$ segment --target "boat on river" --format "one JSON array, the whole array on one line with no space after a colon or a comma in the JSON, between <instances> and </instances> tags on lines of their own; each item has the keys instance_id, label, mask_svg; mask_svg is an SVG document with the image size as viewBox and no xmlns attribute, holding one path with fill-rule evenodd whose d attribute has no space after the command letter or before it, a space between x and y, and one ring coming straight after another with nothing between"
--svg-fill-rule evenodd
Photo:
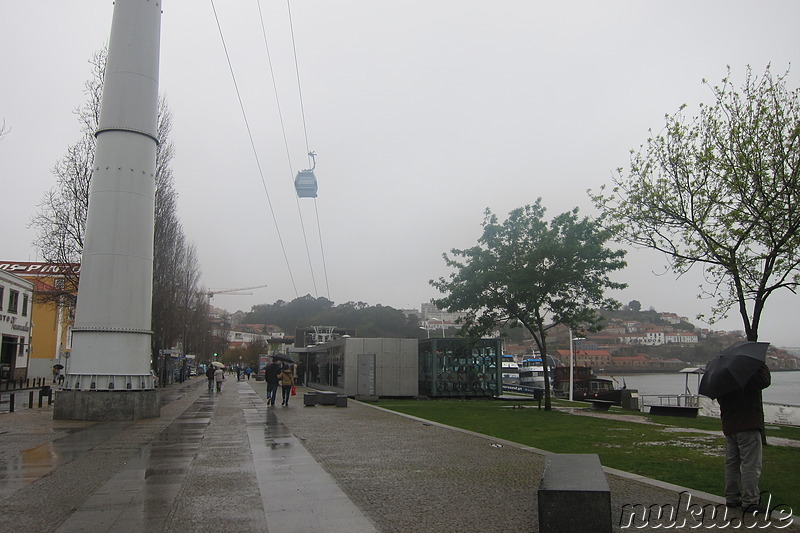
<instances>
[{"instance_id":1,"label":"boat on river","mask_svg":"<svg viewBox=\"0 0 800 533\"><path fill-rule=\"evenodd\" d=\"M545 387L544 369L541 357L534 356L523 356L525 357L519 367L519 377L521 385L538 389L544 389Z\"/></svg>"},{"instance_id":2,"label":"boat on river","mask_svg":"<svg viewBox=\"0 0 800 533\"><path fill-rule=\"evenodd\" d=\"M618 389L612 379L597 377L592 371L591 367L583 366L573 366L572 370L573 380L572 378L573 399L580 401L602 400L611 402L615 405L621 405L622 389ZM556 366L554 370L554 382L553 386L554 396L558 398L569 398L570 384L570 366Z\"/></svg>"},{"instance_id":3,"label":"boat on river","mask_svg":"<svg viewBox=\"0 0 800 533\"><path fill-rule=\"evenodd\" d=\"M515 360L514 356L510 355L502 355L502 381L503 385L520 385L520 372L519 365Z\"/></svg>"}]
</instances>

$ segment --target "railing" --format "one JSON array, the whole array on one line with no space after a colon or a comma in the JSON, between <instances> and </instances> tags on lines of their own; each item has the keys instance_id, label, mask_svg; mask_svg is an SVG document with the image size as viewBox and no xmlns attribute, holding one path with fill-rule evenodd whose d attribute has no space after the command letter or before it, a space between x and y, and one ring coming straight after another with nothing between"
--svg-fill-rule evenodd
<instances>
[{"instance_id":1,"label":"railing","mask_svg":"<svg viewBox=\"0 0 800 533\"><path fill-rule=\"evenodd\" d=\"M645 408L654 405L665 406L688 407L699 407L699 398L697 395L685 394L673 394L671 395L639 395L640 401L640 410L645 412Z\"/></svg>"},{"instance_id":2,"label":"railing","mask_svg":"<svg viewBox=\"0 0 800 533\"><path fill-rule=\"evenodd\" d=\"M0 412L14 412L19 394L24 398L24 394L28 392L28 397L27 408L34 408L34 396L36 391L38 391L38 406L40 409L43 405L43 400L45 396L48 398L48 405L52 405L53 401L53 390L50 386L46 385L46 378L36 378L32 380L28 379L10 380L3 383L0 387ZM4 396L8 397L7 401L4 401Z\"/></svg>"},{"instance_id":3,"label":"railing","mask_svg":"<svg viewBox=\"0 0 800 533\"><path fill-rule=\"evenodd\" d=\"M671 395L640 395L639 411L648 412L650 406L661 406L694 407L699 408L699 415L709 417L719 418L719 406L715 400L702 396L687 394L675 394ZM771 423L800 426L800 406L796 405L763 402L764 419L767 424Z\"/></svg>"},{"instance_id":4,"label":"railing","mask_svg":"<svg viewBox=\"0 0 800 533\"><path fill-rule=\"evenodd\" d=\"M41 378L27 379L20 378L13 380L3 380L0 383L0 391L4 391L21 389L38 388L44 386L48 379L39 377Z\"/></svg>"}]
</instances>

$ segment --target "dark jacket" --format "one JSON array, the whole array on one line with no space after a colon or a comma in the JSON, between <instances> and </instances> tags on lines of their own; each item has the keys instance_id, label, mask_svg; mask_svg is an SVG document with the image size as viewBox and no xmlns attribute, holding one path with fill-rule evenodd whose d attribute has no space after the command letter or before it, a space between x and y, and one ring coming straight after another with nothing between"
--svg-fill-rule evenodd
<instances>
[{"instance_id":1,"label":"dark jacket","mask_svg":"<svg viewBox=\"0 0 800 533\"><path fill-rule=\"evenodd\" d=\"M719 397L720 413L724 435L731 435L741 431L752 430L760 430L763 435L764 427L764 421L761 391L770 385L771 377L767 365L763 364L759 369L750 379L743 389Z\"/></svg>"},{"instance_id":2,"label":"dark jacket","mask_svg":"<svg viewBox=\"0 0 800 533\"><path fill-rule=\"evenodd\" d=\"M266 366L265 371L265 381L270 384L278 384L278 377L282 370L280 365L276 361Z\"/></svg>"}]
</instances>

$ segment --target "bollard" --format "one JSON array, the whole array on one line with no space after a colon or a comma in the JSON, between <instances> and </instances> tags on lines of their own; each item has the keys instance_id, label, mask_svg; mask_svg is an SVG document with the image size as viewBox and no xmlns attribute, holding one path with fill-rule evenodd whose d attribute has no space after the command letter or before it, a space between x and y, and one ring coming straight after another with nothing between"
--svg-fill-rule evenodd
<instances>
[{"instance_id":1,"label":"bollard","mask_svg":"<svg viewBox=\"0 0 800 533\"><path fill-rule=\"evenodd\" d=\"M51 387L47 386L42 386L39 393L38 407L41 408L43 404L43 400L44 396L48 396L48 398L52 398L52 391ZM52 401L48 400L48 405L50 405Z\"/></svg>"},{"instance_id":2,"label":"bollard","mask_svg":"<svg viewBox=\"0 0 800 533\"><path fill-rule=\"evenodd\" d=\"M10 393L9 398L9 412L14 412L15 410L15 397L14 393Z\"/></svg>"},{"instance_id":3,"label":"bollard","mask_svg":"<svg viewBox=\"0 0 800 533\"><path fill-rule=\"evenodd\" d=\"M34 392L32 389L29 393L29 402L28 406L29 408L33 408L34 398Z\"/></svg>"}]
</instances>

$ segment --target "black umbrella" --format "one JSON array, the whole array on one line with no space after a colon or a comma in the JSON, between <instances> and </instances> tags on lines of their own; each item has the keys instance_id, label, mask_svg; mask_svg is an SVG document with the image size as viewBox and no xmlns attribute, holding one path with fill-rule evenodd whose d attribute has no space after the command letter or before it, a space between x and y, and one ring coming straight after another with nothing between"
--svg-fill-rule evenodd
<instances>
[{"instance_id":1,"label":"black umbrella","mask_svg":"<svg viewBox=\"0 0 800 533\"><path fill-rule=\"evenodd\" d=\"M60 369L59 370L64 368L64 365L59 364L55 364L54 366L53 364L53 368L58 369Z\"/></svg>"},{"instance_id":2,"label":"black umbrella","mask_svg":"<svg viewBox=\"0 0 800 533\"><path fill-rule=\"evenodd\" d=\"M289 363L294 364L297 362L295 361L289 357L281 355L272 355L273 359Z\"/></svg>"},{"instance_id":3,"label":"black umbrella","mask_svg":"<svg viewBox=\"0 0 800 533\"><path fill-rule=\"evenodd\" d=\"M740 341L723 350L718 357L714 358L707 364L706 369L699 386L699 393L713 399L728 393L743 389L749 380L766 361L766 351L770 343L750 341Z\"/></svg>"}]
</instances>

